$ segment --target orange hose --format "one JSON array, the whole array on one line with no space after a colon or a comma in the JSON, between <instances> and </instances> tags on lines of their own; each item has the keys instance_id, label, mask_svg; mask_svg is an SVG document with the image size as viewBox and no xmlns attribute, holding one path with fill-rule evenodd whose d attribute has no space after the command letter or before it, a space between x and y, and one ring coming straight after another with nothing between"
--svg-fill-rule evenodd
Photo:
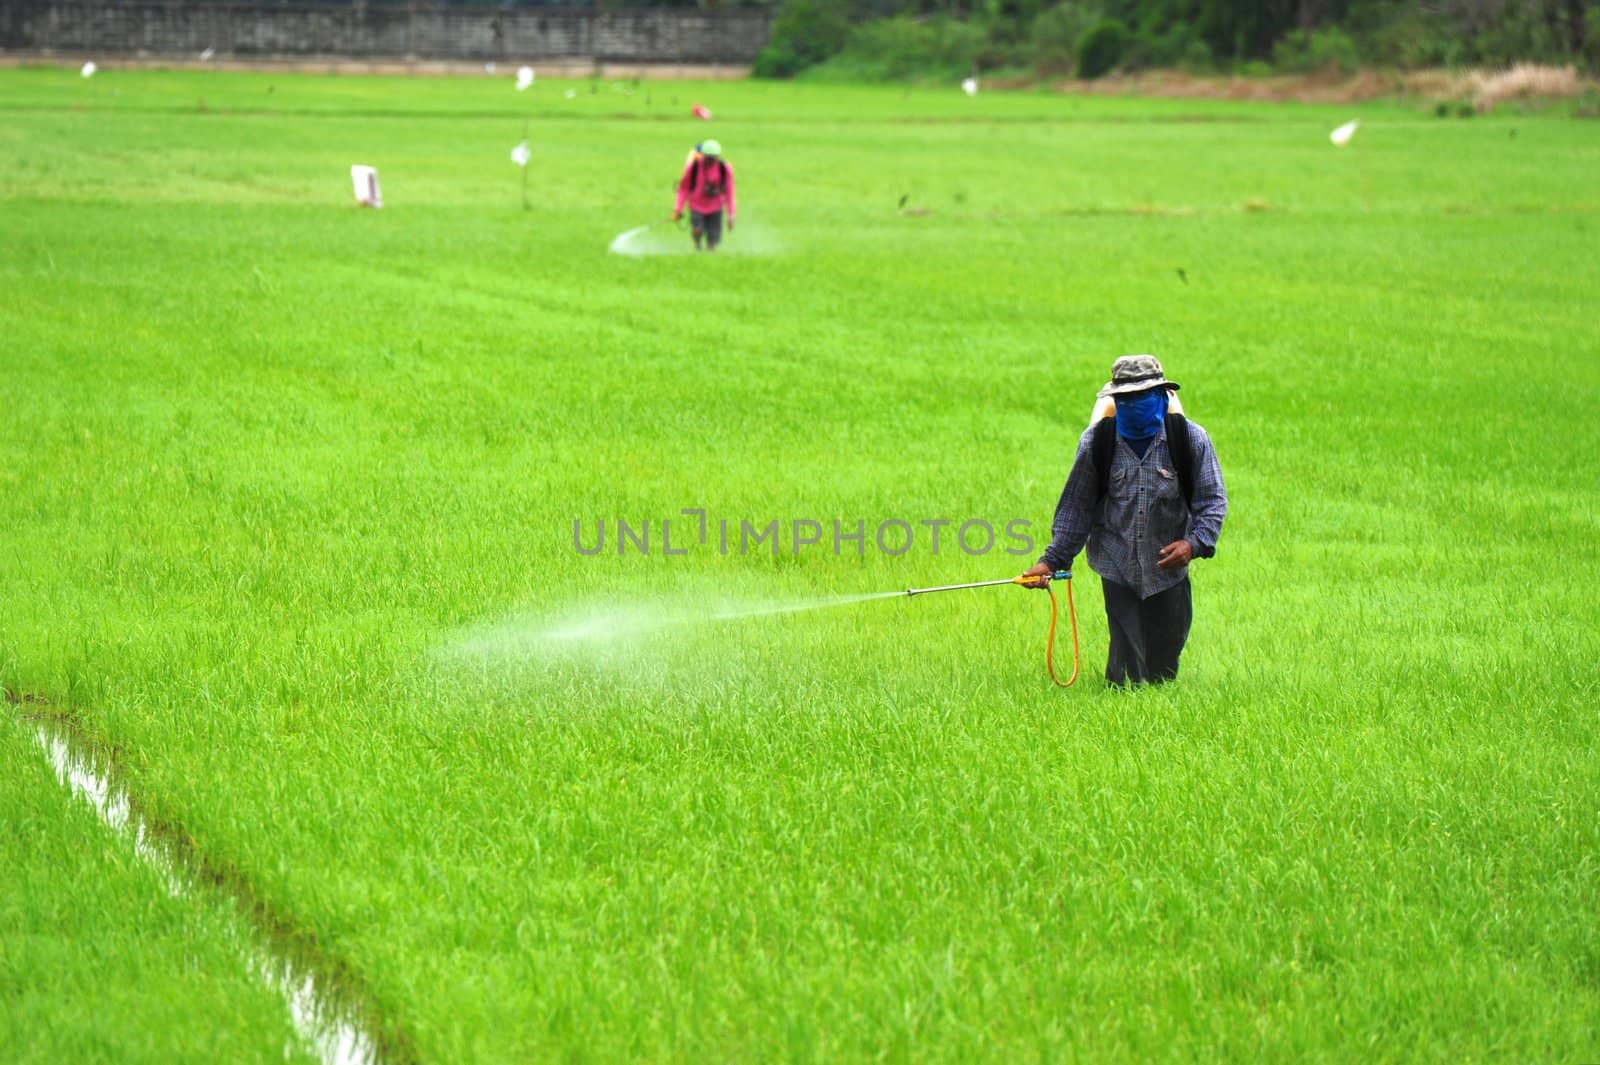
<instances>
[{"instance_id":1,"label":"orange hose","mask_svg":"<svg viewBox=\"0 0 1600 1065\"><path fill-rule=\"evenodd\" d=\"M1054 590L1050 583L1046 583L1045 587L1050 597L1051 609L1050 623L1047 638L1047 669L1051 680L1056 686L1069 687L1078 679L1080 659L1077 622L1071 580L1069 576L1065 580L1072 637L1073 667L1071 675L1066 682L1059 681L1054 668L1053 655L1058 614L1058 606Z\"/></svg>"}]
</instances>

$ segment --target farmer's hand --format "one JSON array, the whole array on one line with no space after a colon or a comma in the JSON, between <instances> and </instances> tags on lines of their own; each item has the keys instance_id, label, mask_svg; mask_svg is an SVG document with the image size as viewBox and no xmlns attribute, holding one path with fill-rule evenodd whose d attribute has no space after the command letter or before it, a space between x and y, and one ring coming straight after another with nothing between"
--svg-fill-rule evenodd
<instances>
[{"instance_id":1,"label":"farmer's hand","mask_svg":"<svg viewBox=\"0 0 1600 1065\"><path fill-rule=\"evenodd\" d=\"M1157 558L1157 566L1164 570L1175 570L1181 568L1189 563L1193 556L1193 548L1187 540L1181 539L1168 545L1162 549Z\"/></svg>"},{"instance_id":2,"label":"farmer's hand","mask_svg":"<svg viewBox=\"0 0 1600 1065\"><path fill-rule=\"evenodd\" d=\"M672 214L671 220L675 223L680 221L683 213L681 209L675 209Z\"/></svg>"},{"instance_id":3,"label":"farmer's hand","mask_svg":"<svg viewBox=\"0 0 1600 1065\"><path fill-rule=\"evenodd\" d=\"M731 216L728 221L728 227L730 234L735 228L735 221Z\"/></svg>"},{"instance_id":4,"label":"farmer's hand","mask_svg":"<svg viewBox=\"0 0 1600 1065\"><path fill-rule=\"evenodd\" d=\"M1050 566L1041 561L1020 575L1024 579L1023 586L1039 589L1046 587L1053 572Z\"/></svg>"}]
</instances>

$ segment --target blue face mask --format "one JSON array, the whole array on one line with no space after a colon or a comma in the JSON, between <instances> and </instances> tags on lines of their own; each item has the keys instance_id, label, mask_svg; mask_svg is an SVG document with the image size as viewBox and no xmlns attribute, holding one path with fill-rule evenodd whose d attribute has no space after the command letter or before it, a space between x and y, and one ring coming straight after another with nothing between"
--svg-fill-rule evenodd
<instances>
[{"instance_id":1,"label":"blue face mask","mask_svg":"<svg viewBox=\"0 0 1600 1065\"><path fill-rule=\"evenodd\" d=\"M1114 397L1116 408L1115 414L1118 436L1130 440L1146 440L1155 437L1164 420L1168 405L1168 394L1164 388L1145 393Z\"/></svg>"}]
</instances>

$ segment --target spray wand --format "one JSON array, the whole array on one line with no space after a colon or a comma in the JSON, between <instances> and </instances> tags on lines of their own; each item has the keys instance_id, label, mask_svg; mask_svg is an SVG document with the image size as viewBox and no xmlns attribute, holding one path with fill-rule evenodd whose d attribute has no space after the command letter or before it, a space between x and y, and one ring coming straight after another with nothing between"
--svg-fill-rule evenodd
<instances>
[{"instance_id":1,"label":"spray wand","mask_svg":"<svg viewBox=\"0 0 1600 1065\"><path fill-rule=\"evenodd\" d=\"M1053 683L1062 687L1069 687L1076 681L1079 671L1079 650L1078 633L1070 570L1063 569L1046 575L1033 576L1025 575L1009 578L922 588L907 588L904 594L909 597L925 594L1014 584L1025 588L1042 588L1049 594L1051 607L1050 623L1047 638L1046 654L1047 670ZM1058 604L1052 584L1055 580L1065 582L1072 638L1073 668L1070 677L1064 683L1057 677L1053 662L1053 654L1058 614Z\"/></svg>"}]
</instances>

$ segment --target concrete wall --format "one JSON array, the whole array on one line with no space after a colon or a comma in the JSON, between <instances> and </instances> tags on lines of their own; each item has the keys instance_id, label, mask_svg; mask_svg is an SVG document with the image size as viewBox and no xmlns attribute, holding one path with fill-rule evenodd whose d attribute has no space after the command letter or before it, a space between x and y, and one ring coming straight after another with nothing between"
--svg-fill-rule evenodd
<instances>
[{"instance_id":1,"label":"concrete wall","mask_svg":"<svg viewBox=\"0 0 1600 1065\"><path fill-rule=\"evenodd\" d=\"M591 59L602 62L665 63L749 63L766 43L770 23L767 13L743 11L712 13L679 9L641 9L607 12L562 8L514 10L412 9L397 7L301 7L53 0L0 0L0 51L155 56L193 56L210 47L219 58L332 56L475 60Z\"/></svg>"}]
</instances>

